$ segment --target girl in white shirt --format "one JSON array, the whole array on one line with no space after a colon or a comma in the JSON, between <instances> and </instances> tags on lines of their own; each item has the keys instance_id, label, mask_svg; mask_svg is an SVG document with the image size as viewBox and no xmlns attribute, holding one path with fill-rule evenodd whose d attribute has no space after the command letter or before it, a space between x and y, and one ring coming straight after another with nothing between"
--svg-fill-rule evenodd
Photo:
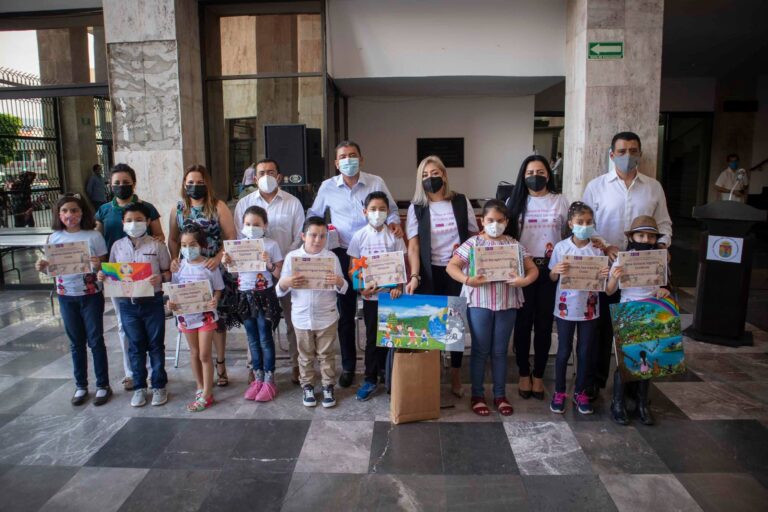
<instances>
[{"instance_id":1,"label":"girl in white shirt","mask_svg":"<svg viewBox=\"0 0 768 512\"><path fill-rule=\"evenodd\" d=\"M179 284L208 280L213 291L212 297L208 305L208 311L178 316L179 329L185 334L190 350L190 362L197 385L195 400L186 405L189 412L201 412L214 404L212 350L213 337L218 319L216 308L224 286L222 275L218 266L212 270L206 267L206 258L202 256L201 249L207 245L205 232L194 223L182 228L180 242L182 258L178 271L172 274L172 283ZM173 311L177 309L176 303L168 302L169 308Z\"/></svg>"},{"instance_id":2,"label":"girl in white shirt","mask_svg":"<svg viewBox=\"0 0 768 512\"><path fill-rule=\"evenodd\" d=\"M548 264L555 245L562 239L567 228L567 216L569 204L563 194L555 194L555 181L548 163L544 157L532 154L522 162L513 193L508 202L512 222L508 222L506 234L516 238L529 251L539 271L539 278L529 286L523 288L524 303L517 313L514 330L514 346L519 375L518 394L525 399L533 397L539 400L544 400L544 384L543 377L549 354L553 325L552 312L554 305L556 284L549 278ZM531 343L531 331L534 331L534 362L532 370L529 359Z\"/></svg>"}]
</instances>

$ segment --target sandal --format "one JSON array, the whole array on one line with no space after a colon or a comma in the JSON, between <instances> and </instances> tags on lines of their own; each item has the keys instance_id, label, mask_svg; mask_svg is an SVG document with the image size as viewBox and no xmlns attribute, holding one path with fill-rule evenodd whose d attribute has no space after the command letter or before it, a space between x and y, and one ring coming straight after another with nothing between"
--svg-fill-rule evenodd
<instances>
[{"instance_id":1,"label":"sandal","mask_svg":"<svg viewBox=\"0 0 768 512\"><path fill-rule=\"evenodd\" d=\"M484 397L471 397L471 405L472 411L476 414L480 416L486 417L490 415L490 410L485 402Z\"/></svg>"},{"instance_id":2,"label":"sandal","mask_svg":"<svg viewBox=\"0 0 768 512\"><path fill-rule=\"evenodd\" d=\"M513 414L513 407L509 403L505 397L499 397L494 399L494 404L498 411L502 416L509 416Z\"/></svg>"},{"instance_id":3,"label":"sandal","mask_svg":"<svg viewBox=\"0 0 768 512\"><path fill-rule=\"evenodd\" d=\"M212 406L214 402L214 398L212 394L207 400L201 395L187 405L187 410L190 412L201 412L208 408Z\"/></svg>"},{"instance_id":4,"label":"sandal","mask_svg":"<svg viewBox=\"0 0 768 512\"><path fill-rule=\"evenodd\" d=\"M223 387L227 386L229 382L228 379L227 372L225 364L225 360L219 361L217 358L216 362L217 384L218 387ZM224 371L222 372L219 371L219 367L220 365L224 367Z\"/></svg>"}]
</instances>

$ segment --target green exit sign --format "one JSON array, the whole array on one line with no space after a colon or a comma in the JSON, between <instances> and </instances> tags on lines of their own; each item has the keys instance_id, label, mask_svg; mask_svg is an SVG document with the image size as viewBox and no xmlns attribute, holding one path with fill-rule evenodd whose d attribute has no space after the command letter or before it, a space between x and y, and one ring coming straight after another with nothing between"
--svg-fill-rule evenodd
<instances>
[{"instance_id":1,"label":"green exit sign","mask_svg":"<svg viewBox=\"0 0 768 512\"><path fill-rule=\"evenodd\" d=\"M588 59L592 60L593 59L599 60L604 59L623 59L624 53L624 42L615 41L611 42L588 42Z\"/></svg>"}]
</instances>

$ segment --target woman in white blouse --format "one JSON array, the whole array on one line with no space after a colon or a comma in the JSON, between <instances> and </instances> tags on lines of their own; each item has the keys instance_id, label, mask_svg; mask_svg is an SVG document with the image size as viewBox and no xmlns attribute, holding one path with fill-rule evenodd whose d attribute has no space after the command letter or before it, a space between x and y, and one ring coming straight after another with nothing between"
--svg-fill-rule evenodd
<instances>
[{"instance_id":1,"label":"woman in white blouse","mask_svg":"<svg viewBox=\"0 0 768 512\"><path fill-rule=\"evenodd\" d=\"M454 296L460 296L461 284L452 279L446 272L446 268L454 252L467 238L478 233L477 221L468 198L450 189L446 167L438 156L428 156L422 160L417 169L415 193L407 213L406 233L408 240L408 259L411 270L411 275L406 288L407 293ZM451 352L451 388L454 395L462 397L460 374L463 352Z\"/></svg>"}]
</instances>

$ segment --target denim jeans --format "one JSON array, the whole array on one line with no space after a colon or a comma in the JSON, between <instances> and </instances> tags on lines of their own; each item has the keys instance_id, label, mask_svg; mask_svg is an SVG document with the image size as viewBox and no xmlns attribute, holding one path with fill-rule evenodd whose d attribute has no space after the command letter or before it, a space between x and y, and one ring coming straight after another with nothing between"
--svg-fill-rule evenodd
<instances>
[{"instance_id":1,"label":"denim jeans","mask_svg":"<svg viewBox=\"0 0 768 512\"><path fill-rule=\"evenodd\" d=\"M556 380L555 391L564 393L566 389L566 380L567 364L572 351L573 336L576 331L578 332L577 352L577 372L574 393L583 392L587 385L591 383L594 378L592 363L597 340L598 320L570 321L556 317L558 333L558 350L556 358Z\"/></svg>"},{"instance_id":2,"label":"denim jeans","mask_svg":"<svg viewBox=\"0 0 768 512\"><path fill-rule=\"evenodd\" d=\"M505 389L507 370L507 359L508 347L518 310L512 309L497 311L483 308L469 307L467 313L472 340L470 370L472 397L484 397L484 388L483 384L486 361L490 355L491 360L493 391L494 398L506 397Z\"/></svg>"},{"instance_id":3,"label":"denim jeans","mask_svg":"<svg viewBox=\"0 0 768 512\"><path fill-rule=\"evenodd\" d=\"M149 353L150 363L152 369L151 384L154 389L165 389L168 380L165 368L165 349L164 345L165 331L165 318L162 293L158 293L153 297L119 300L120 313L129 347L128 347L134 382L134 389L146 389L147 372L146 363L147 353Z\"/></svg>"},{"instance_id":4,"label":"denim jeans","mask_svg":"<svg viewBox=\"0 0 768 512\"><path fill-rule=\"evenodd\" d=\"M59 296L59 305L67 336L69 338L75 378L77 388L86 389L88 385L87 358L87 352L86 345L91 348L96 384L100 388L105 388L109 386L107 354L103 334L104 296L99 293L90 295L78 296Z\"/></svg>"},{"instance_id":5,"label":"denim jeans","mask_svg":"<svg viewBox=\"0 0 768 512\"><path fill-rule=\"evenodd\" d=\"M262 370L272 372L275 370L275 347L272 332L272 324L261 311L257 316L249 318L244 321L244 325L250 349L252 366L253 370Z\"/></svg>"}]
</instances>

